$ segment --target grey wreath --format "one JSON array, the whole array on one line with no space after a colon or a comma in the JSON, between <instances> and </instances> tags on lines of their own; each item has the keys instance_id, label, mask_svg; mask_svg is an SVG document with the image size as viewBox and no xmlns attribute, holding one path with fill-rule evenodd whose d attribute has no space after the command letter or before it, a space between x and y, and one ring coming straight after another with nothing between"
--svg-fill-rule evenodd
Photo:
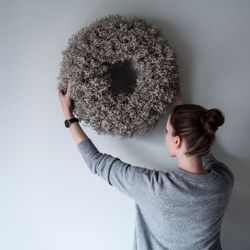
<instances>
[{"instance_id":1,"label":"grey wreath","mask_svg":"<svg viewBox=\"0 0 250 250\"><path fill-rule=\"evenodd\" d=\"M134 18L117 15L111 15L98 19L88 26L81 29L70 38L66 49L62 51L63 58L60 64L60 71L58 79L58 90L66 91L68 83L71 82L71 95L74 105L73 110L74 115L80 119L84 124L91 127L99 134L119 135L122 139L139 135L143 135L155 126L169 105L180 92L178 67L176 61L176 53L169 45L159 28L146 22L144 18Z\"/></svg>"}]
</instances>

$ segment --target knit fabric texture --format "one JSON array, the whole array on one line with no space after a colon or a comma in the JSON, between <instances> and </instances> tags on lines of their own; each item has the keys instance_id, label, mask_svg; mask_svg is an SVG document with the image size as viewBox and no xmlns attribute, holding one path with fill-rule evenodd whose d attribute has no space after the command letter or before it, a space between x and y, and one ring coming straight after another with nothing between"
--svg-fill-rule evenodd
<instances>
[{"instance_id":1,"label":"knit fabric texture","mask_svg":"<svg viewBox=\"0 0 250 250\"><path fill-rule=\"evenodd\" d=\"M70 38L66 49L62 51L63 58L60 64L60 69L57 89L66 92L68 84L71 81L71 96L74 103L74 113L81 121L85 125L90 127L99 134L118 135L123 139L137 135L143 135L150 130L156 127L157 123L169 106L180 92L179 78L179 73L176 60L177 56L173 48L171 48L168 42L159 28L149 23L143 18L129 17L118 15L111 15L98 19L88 26L81 29L74 34ZM125 68L127 72L121 78L122 72Z\"/></svg>"},{"instance_id":2,"label":"knit fabric texture","mask_svg":"<svg viewBox=\"0 0 250 250\"><path fill-rule=\"evenodd\" d=\"M85 162L92 173L102 178L110 185L116 188L135 202L136 217L133 246L133 250L216 250L222 249L220 238L220 231L223 217L230 199L234 183L234 175L228 166L218 160L210 153L203 156L202 161L203 167L208 170L209 174L197 174L190 172L178 167L175 171L167 172L153 169L153 170L129 164L112 155L100 152L89 137L83 140L77 146Z\"/></svg>"}]
</instances>

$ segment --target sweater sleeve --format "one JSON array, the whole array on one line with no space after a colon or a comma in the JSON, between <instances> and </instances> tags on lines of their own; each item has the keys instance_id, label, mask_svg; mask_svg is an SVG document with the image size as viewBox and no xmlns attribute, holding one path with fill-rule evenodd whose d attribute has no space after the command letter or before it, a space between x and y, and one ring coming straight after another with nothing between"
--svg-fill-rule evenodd
<instances>
[{"instance_id":1,"label":"sweater sleeve","mask_svg":"<svg viewBox=\"0 0 250 250\"><path fill-rule=\"evenodd\" d=\"M211 169L217 172L218 172L226 178L227 180L228 181L233 184L235 180L233 173L229 167L220 161L217 160L212 153L205 154L207 155L202 156L202 163L205 169Z\"/></svg>"},{"instance_id":2,"label":"sweater sleeve","mask_svg":"<svg viewBox=\"0 0 250 250\"><path fill-rule=\"evenodd\" d=\"M153 171L149 169L131 165L131 164L122 161L117 157L113 156L109 154L103 153L98 150L90 138L82 140L77 146L82 156L91 172L104 179L108 184L113 186L138 203L143 202L148 202L149 196L153 193L154 185L157 183L159 171L154 169Z\"/></svg>"}]
</instances>

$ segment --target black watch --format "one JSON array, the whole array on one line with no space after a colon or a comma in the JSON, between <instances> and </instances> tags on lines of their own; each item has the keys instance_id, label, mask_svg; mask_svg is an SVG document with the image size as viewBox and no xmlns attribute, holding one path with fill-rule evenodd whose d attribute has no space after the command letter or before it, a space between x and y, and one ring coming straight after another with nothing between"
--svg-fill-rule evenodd
<instances>
[{"instance_id":1,"label":"black watch","mask_svg":"<svg viewBox=\"0 0 250 250\"><path fill-rule=\"evenodd\" d=\"M75 122L79 122L79 119L75 117L73 118L64 120L66 121L64 122L66 127L69 128L71 124Z\"/></svg>"}]
</instances>

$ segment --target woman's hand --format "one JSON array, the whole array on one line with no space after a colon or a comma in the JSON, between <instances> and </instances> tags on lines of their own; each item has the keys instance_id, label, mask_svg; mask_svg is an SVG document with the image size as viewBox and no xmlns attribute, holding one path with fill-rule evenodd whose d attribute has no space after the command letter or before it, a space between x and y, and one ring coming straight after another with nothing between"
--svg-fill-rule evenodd
<instances>
[{"instance_id":1,"label":"woman's hand","mask_svg":"<svg viewBox=\"0 0 250 250\"><path fill-rule=\"evenodd\" d=\"M65 119L69 119L74 117L73 112L73 99L72 101L70 93L71 91L71 83L68 84L66 95L60 89L58 92L59 99L61 106Z\"/></svg>"},{"instance_id":2,"label":"woman's hand","mask_svg":"<svg viewBox=\"0 0 250 250\"><path fill-rule=\"evenodd\" d=\"M179 105L184 103L184 102L183 98L181 94L180 94L178 95L177 95L174 101L174 105Z\"/></svg>"},{"instance_id":3,"label":"woman's hand","mask_svg":"<svg viewBox=\"0 0 250 250\"><path fill-rule=\"evenodd\" d=\"M173 109L177 106L185 103L184 102L182 95L181 94L181 93L177 95L171 105L170 108Z\"/></svg>"}]
</instances>

